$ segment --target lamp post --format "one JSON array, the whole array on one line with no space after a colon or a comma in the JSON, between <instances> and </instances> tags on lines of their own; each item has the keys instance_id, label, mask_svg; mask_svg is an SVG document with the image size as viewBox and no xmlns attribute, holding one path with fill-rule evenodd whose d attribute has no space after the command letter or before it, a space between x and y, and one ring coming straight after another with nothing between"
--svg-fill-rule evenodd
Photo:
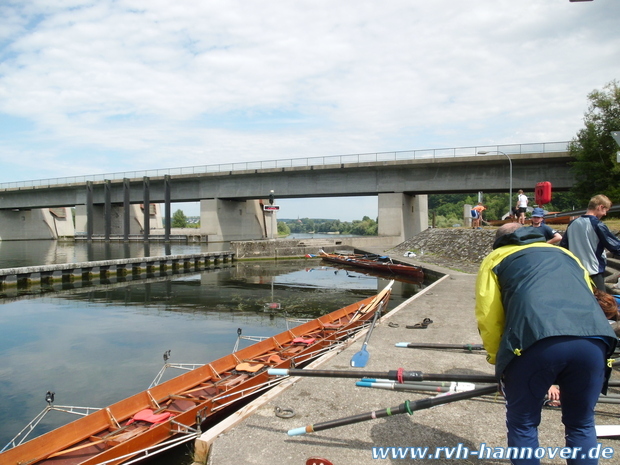
<instances>
[{"instance_id":1,"label":"lamp post","mask_svg":"<svg viewBox=\"0 0 620 465\"><path fill-rule=\"evenodd\" d=\"M508 212L510 213L512 208L512 163L511 159L507 154L503 152L498 150L493 150L495 151L479 151L476 153L483 155L491 153L496 153L501 154L507 157L509 162L510 167L509 188L509 208Z\"/></svg>"}]
</instances>

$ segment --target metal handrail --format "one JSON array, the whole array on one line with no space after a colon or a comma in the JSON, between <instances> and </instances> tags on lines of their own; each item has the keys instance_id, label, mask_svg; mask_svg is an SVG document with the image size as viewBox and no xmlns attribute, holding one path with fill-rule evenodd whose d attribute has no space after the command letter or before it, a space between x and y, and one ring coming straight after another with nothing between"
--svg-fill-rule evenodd
<instances>
[{"instance_id":1,"label":"metal handrail","mask_svg":"<svg viewBox=\"0 0 620 465\"><path fill-rule=\"evenodd\" d=\"M346 164L445 158L451 158L471 156L479 157L496 155L496 153L481 155L479 151L496 152L503 152L509 154L548 153L567 152L569 142L545 142L536 143L462 147L354 154L259 161L242 162L172 168L87 175L63 177L35 180L0 183L0 189L7 189L37 187L46 187L64 184L74 184L110 180L134 179L138 178L215 173L302 167L324 167Z\"/></svg>"}]
</instances>

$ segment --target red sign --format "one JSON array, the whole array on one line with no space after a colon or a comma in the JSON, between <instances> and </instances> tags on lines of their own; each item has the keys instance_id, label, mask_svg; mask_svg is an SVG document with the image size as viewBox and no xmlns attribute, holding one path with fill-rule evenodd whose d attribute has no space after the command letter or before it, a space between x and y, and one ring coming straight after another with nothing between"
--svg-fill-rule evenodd
<instances>
[{"instance_id":1,"label":"red sign","mask_svg":"<svg viewBox=\"0 0 620 465\"><path fill-rule=\"evenodd\" d=\"M279 211L279 208L281 207L274 205L263 205L264 212L265 211Z\"/></svg>"}]
</instances>

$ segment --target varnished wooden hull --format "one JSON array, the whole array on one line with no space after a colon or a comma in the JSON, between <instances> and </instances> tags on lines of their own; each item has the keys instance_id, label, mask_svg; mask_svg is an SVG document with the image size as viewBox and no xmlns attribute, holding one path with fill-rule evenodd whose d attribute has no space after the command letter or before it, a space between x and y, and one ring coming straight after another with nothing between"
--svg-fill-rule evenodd
<instances>
[{"instance_id":1,"label":"varnished wooden hull","mask_svg":"<svg viewBox=\"0 0 620 465\"><path fill-rule=\"evenodd\" d=\"M387 305L390 295L389 286L378 294L328 314L228 355L79 419L0 454L0 463L4 465L74 465L119 464L141 455L140 451L168 440L186 427L196 428L227 406L256 392L270 379L266 368L300 366L316 357L320 350L331 346L359 329L371 318L381 302ZM174 413L172 418L154 425L140 421L128 425L129 420L144 409L151 409L157 413ZM242 372L236 369L243 362L261 363L265 366L255 373ZM299 338L305 339L307 343L295 343Z\"/></svg>"},{"instance_id":2,"label":"varnished wooden hull","mask_svg":"<svg viewBox=\"0 0 620 465\"><path fill-rule=\"evenodd\" d=\"M424 279L424 270L420 267L393 263L381 262L370 259L366 259L358 255L347 255L329 254L324 252L319 255L324 260L344 265L357 267L369 270L375 270L383 273L407 276L422 280Z\"/></svg>"}]
</instances>

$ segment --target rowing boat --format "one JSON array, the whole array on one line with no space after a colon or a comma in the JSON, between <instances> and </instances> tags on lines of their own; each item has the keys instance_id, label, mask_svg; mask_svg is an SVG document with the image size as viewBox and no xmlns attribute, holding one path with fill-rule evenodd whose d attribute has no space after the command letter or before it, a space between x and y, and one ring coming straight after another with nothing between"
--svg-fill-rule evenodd
<instances>
[{"instance_id":1,"label":"rowing boat","mask_svg":"<svg viewBox=\"0 0 620 465\"><path fill-rule=\"evenodd\" d=\"M110 465L134 463L180 443L195 439L201 430L213 426L211 421L235 410L245 402L277 384L279 379L268 374L268 368L302 367L326 352L340 346L349 338L367 326L374 313L386 304L390 297L392 282L379 293L239 350L90 414L29 441L11 444L0 455L2 465Z\"/></svg>"},{"instance_id":2,"label":"rowing boat","mask_svg":"<svg viewBox=\"0 0 620 465\"><path fill-rule=\"evenodd\" d=\"M388 257L382 257L378 256L371 258L367 255L357 254L344 255L327 253L321 250L319 252L321 259L334 263L368 269L394 275L402 275L412 277L420 280L424 279L424 272L422 268L417 266L395 263Z\"/></svg>"}]
</instances>

